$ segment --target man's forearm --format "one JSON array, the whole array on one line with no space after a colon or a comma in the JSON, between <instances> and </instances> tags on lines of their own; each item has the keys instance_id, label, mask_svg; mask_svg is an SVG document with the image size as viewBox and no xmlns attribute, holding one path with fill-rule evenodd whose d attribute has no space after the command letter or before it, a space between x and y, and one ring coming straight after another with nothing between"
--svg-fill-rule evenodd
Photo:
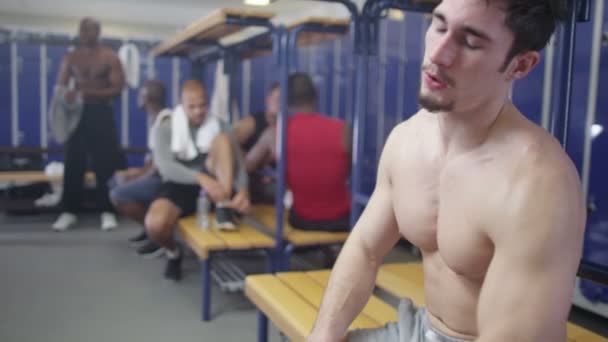
<instances>
[{"instance_id":1,"label":"man's forearm","mask_svg":"<svg viewBox=\"0 0 608 342\"><path fill-rule=\"evenodd\" d=\"M366 304L373 290L378 270L379 264L371 259L360 241L349 240L340 255L332 272L313 331L310 341L328 342L338 341L342 339L350 324ZM357 239L356 235L351 237Z\"/></svg>"}]
</instances>

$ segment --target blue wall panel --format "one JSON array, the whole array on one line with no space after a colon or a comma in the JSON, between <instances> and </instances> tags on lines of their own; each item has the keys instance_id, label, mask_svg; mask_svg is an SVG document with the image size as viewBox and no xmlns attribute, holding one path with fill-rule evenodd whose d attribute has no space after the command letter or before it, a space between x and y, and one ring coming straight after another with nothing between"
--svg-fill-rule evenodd
<instances>
[{"instance_id":1,"label":"blue wall panel","mask_svg":"<svg viewBox=\"0 0 608 342\"><path fill-rule=\"evenodd\" d=\"M599 125L604 129L592 142L592 151L590 175L589 200L594 202L597 211L590 213L588 217L583 256L584 260L602 265L608 269L608 182L606 178L608 171L608 163L605 157L608 153L608 114L608 97L603 95L608 93L608 44L603 44L601 50L598 92L595 124ZM583 282L581 288L583 295L592 302L600 301L608 304L608 287L602 288L595 283ZM605 8L603 26L605 31L608 26L608 7Z\"/></svg>"},{"instance_id":2,"label":"blue wall panel","mask_svg":"<svg viewBox=\"0 0 608 342\"><path fill-rule=\"evenodd\" d=\"M20 145L33 147L40 146L40 45L18 44L18 53L21 63L18 75L19 103L19 133L21 137Z\"/></svg>"},{"instance_id":3,"label":"blue wall panel","mask_svg":"<svg viewBox=\"0 0 608 342\"><path fill-rule=\"evenodd\" d=\"M10 44L0 44L0 146L11 146L11 72L10 68L11 64L10 59Z\"/></svg>"},{"instance_id":4,"label":"blue wall panel","mask_svg":"<svg viewBox=\"0 0 608 342\"><path fill-rule=\"evenodd\" d=\"M279 80L275 60L273 59L271 55L257 58L251 60L251 80L249 85L250 89L250 103L249 107L251 113L263 112L265 109L265 98L268 87L274 82Z\"/></svg>"},{"instance_id":5,"label":"blue wall panel","mask_svg":"<svg viewBox=\"0 0 608 342\"><path fill-rule=\"evenodd\" d=\"M512 97L513 102L522 113L529 119L539 125L542 125L542 91L544 84L544 53L543 57L539 63L528 76L521 80L516 81L514 85Z\"/></svg>"},{"instance_id":6,"label":"blue wall panel","mask_svg":"<svg viewBox=\"0 0 608 342\"><path fill-rule=\"evenodd\" d=\"M166 94L167 106L173 106L172 99L172 63L171 58L161 57L163 58L155 58L155 68L156 78L164 84L166 89Z\"/></svg>"},{"instance_id":7,"label":"blue wall panel","mask_svg":"<svg viewBox=\"0 0 608 342\"><path fill-rule=\"evenodd\" d=\"M569 131L569 139L567 151L580 173L582 164L585 130L588 95L589 73L589 67L591 44L592 26L590 22L587 23L580 23L577 25L576 44L576 49L574 59L574 68L572 88L571 115Z\"/></svg>"}]
</instances>

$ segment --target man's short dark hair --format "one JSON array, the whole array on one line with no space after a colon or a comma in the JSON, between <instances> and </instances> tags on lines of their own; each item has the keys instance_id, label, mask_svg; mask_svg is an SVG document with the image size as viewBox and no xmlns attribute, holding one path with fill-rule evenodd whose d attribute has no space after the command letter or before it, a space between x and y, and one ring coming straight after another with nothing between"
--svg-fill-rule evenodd
<instances>
[{"instance_id":1,"label":"man's short dark hair","mask_svg":"<svg viewBox=\"0 0 608 342\"><path fill-rule=\"evenodd\" d=\"M164 84L159 80L153 79L149 79L151 80L146 80L143 86L147 89L147 96L149 100L160 105L160 106L164 107L166 103L166 90Z\"/></svg>"},{"instance_id":2,"label":"man's short dark hair","mask_svg":"<svg viewBox=\"0 0 608 342\"><path fill-rule=\"evenodd\" d=\"M268 88L267 94L268 93L270 93L275 90L280 88L280 83L277 81L273 81L275 82L272 82Z\"/></svg>"},{"instance_id":3,"label":"man's short dark hair","mask_svg":"<svg viewBox=\"0 0 608 342\"><path fill-rule=\"evenodd\" d=\"M288 107L313 106L316 104L317 96L317 92L311 77L307 74L302 72L298 72L291 75L288 80Z\"/></svg>"},{"instance_id":4,"label":"man's short dark hair","mask_svg":"<svg viewBox=\"0 0 608 342\"><path fill-rule=\"evenodd\" d=\"M514 41L507 55L502 69L504 70L510 61L518 54L527 51L539 51L545 47L549 41L556 28L557 24L565 18L566 10L566 4L564 0L499 0L506 12L506 26L514 33ZM489 3L496 0L485 0Z\"/></svg>"}]
</instances>

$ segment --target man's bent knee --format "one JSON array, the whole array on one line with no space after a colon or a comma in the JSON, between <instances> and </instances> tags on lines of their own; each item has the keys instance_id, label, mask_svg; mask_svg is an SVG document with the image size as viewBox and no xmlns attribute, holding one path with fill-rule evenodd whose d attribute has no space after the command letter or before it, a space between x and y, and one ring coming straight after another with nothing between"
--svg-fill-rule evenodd
<instances>
[{"instance_id":1,"label":"man's bent knee","mask_svg":"<svg viewBox=\"0 0 608 342\"><path fill-rule=\"evenodd\" d=\"M153 203L147 213L145 219L145 223L146 229L151 238L155 240L159 239L163 239L172 234L172 230L179 216L178 210L173 204L163 198L162 200L158 200Z\"/></svg>"}]
</instances>

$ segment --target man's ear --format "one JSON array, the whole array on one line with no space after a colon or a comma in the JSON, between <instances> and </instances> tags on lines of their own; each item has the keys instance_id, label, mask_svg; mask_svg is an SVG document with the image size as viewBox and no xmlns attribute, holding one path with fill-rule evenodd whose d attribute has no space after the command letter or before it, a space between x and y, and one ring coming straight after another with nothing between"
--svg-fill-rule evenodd
<instances>
[{"instance_id":1,"label":"man's ear","mask_svg":"<svg viewBox=\"0 0 608 342\"><path fill-rule=\"evenodd\" d=\"M511 81L521 79L528 75L531 70L539 63L540 59L540 53L537 51L526 51L514 57L509 64L506 74L507 80Z\"/></svg>"}]
</instances>

